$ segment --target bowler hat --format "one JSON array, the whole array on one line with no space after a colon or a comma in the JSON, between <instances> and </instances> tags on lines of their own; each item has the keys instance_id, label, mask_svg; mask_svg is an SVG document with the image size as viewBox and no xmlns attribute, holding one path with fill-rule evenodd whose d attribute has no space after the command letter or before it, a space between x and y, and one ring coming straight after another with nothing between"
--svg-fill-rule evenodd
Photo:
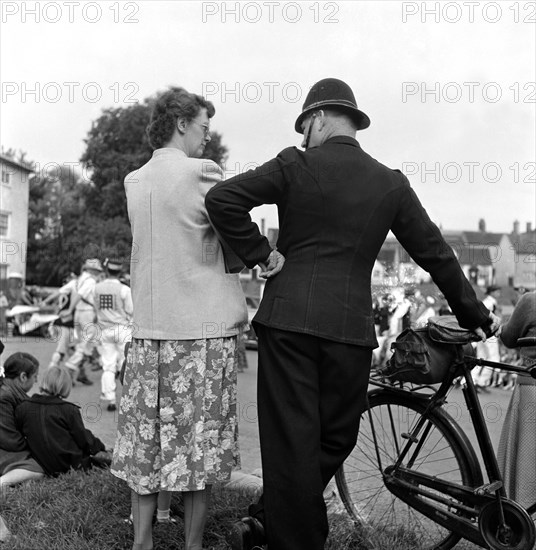
<instances>
[{"instance_id":1,"label":"bowler hat","mask_svg":"<svg viewBox=\"0 0 536 550\"><path fill-rule=\"evenodd\" d=\"M358 109L354 95L349 85L339 79L331 78L326 78L313 85L307 96L302 108L302 112L297 119L295 123L295 129L298 133L303 134L301 126L304 119L312 112L318 109L329 108L343 112L353 120L358 130L367 128L370 124L370 119L366 114Z\"/></svg>"},{"instance_id":2,"label":"bowler hat","mask_svg":"<svg viewBox=\"0 0 536 550\"><path fill-rule=\"evenodd\" d=\"M122 262L120 260L112 259L106 259L105 263L104 265L107 270L113 272L119 272L122 270L123 266Z\"/></svg>"},{"instance_id":3,"label":"bowler hat","mask_svg":"<svg viewBox=\"0 0 536 550\"><path fill-rule=\"evenodd\" d=\"M85 263L83 264L82 269L90 269L96 271L102 272L103 270L101 263L98 259L94 258L90 258L92 259L86 259Z\"/></svg>"}]
</instances>

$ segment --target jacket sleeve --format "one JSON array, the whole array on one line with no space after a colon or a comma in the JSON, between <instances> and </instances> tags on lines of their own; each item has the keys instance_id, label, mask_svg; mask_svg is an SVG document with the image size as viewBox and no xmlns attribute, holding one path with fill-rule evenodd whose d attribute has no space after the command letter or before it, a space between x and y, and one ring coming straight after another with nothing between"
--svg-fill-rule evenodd
<instances>
[{"instance_id":1,"label":"jacket sleeve","mask_svg":"<svg viewBox=\"0 0 536 550\"><path fill-rule=\"evenodd\" d=\"M397 195L398 204L396 216L392 228L394 234L416 263L428 272L447 300L460 325L465 328L472 330L485 324L489 317L489 311L477 298L473 288L465 276L452 249L444 239L438 227L433 223L404 175L400 174L403 179L400 191Z\"/></svg>"},{"instance_id":2,"label":"jacket sleeve","mask_svg":"<svg viewBox=\"0 0 536 550\"><path fill-rule=\"evenodd\" d=\"M283 164L289 160L284 157L289 156L291 149L283 151L280 155L257 168L221 182L214 186L207 194L205 200L206 207L210 218L217 231L247 267L251 268L267 259L272 250L266 237L261 234L257 225L253 222L249 213L253 208L265 204L278 204L283 196L286 184L283 172Z\"/></svg>"},{"instance_id":3,"label":"jacket sleeve","mask_svg":"<svg viewBox=\"0 0 536 550\"><path fill-rule=\"evenodd\" d=\"M101 440L94 436L91 431L85 428L79 409L74 404L71 410L70 432L74 440L80 449L85 453L89 455L93 455L100 451L105 450L105 447Z\"/></svg>"},{"instance_id":4,"label":"jacket sleeve","mask_svg":"<svg viewBox=\"0 0 536 550\"><path fill-rule=\"evenodd\" d=\"M133 312L134 307L133 309L132 293L130 288L125 285L124 284L124 288L122 288L123 299L124 303L124 308L125 312L129 318L130 319L132 318Z\"/></svg>"},{"instance_id":5,"label":"jacket sleeve","mask_svg":"<svg viewBox=\"0 0 536 550\"><path fill-rule=\"evenodd\" d=\"M223 254L226 272L231 273L238 273L244 269L244 264L229 245L225 241L213 223L206 209L205 202L205 198L208 191L216 184L222 181L223 177L222 169L213 161L203 161L200 183L200 191L203 204L203 211L209 222L213 230L217 235Z\"/></svg>"},{"instance_id":6,"label":"jacket sleeve","mask_svg":"<svg viewBox=\"0 0 536 550\"><path fill-rule=\"evenodd\" d=\"M27 446L25 438L19 428L23 422L15 420L17 416L16 407L17 404L15 399L5 393L0 401L0 446L4 451L15 452L26 450Z\"/></svg>"}]
</instances>

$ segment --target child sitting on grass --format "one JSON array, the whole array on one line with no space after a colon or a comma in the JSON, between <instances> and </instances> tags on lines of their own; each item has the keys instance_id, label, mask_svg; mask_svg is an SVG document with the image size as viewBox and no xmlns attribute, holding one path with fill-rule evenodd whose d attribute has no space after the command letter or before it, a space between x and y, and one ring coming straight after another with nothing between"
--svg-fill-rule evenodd
<instances>
[{"instance_id":1,"label":"child sitting on grass","mask_svg":"<svg viewBox=\"0 0 536 550\"><path fill-rule=\"evenodd\" d=\"M0 367L0 492L4 486L12 485L28 480L43 477L43 470L35 460L31 457L24 438L16 429L14 413L17 404L27 398L27 393L35 383L39 364L36 358L27 353L15 353L8 358L5 365ZM0 514L0 543L8 541L12 536L10 530ZM0 340L0 355L4 349L4 345Z\"/></svg>"},{"instance_id":2,"label":"child sitting on grass","mask_svg":"<svg viewBox=\"0 0 536 550\"><path fill-rule=\"evenodd\" d=\"M69 373L64 367L51 367L46 371L40 386L41 393L33 396L19 405L15 412L16 425L24 435L32 454L41 465L48 476L56 476L71 469L90 469L93 464L102 465L110 462L103 443L84 426L79 406L64 400L71 393L72 381Z\"/></svg>"}]
</instances>

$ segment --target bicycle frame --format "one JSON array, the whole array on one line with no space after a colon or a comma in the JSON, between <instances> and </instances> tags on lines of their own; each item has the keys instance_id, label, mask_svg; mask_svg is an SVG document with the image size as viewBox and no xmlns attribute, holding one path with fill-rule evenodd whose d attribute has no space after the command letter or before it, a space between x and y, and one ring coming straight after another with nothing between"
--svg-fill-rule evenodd
<instances>
[{"instance_id":1,"label":"bicycle frame","mask_svg":"<svg viewBox=\"0 0 536 550\"><path fill-rule=\"evenodd\" d=\"M426 410L408 434L402 434L406 442L398 452L398 458L395 463L386 467L381 465L385 486L401 500L430 519L482 547L489 548L482 534L477 520L486 506L496 504L500 525L505 523L503 507L508 503L509 509L515 506L515 513L524 514L523 508L507 499L501 474L471 374L471 369L477 365L497 367L514 372L536 374L536 364L528 369L466 356L463 361L463 373L466 383L463 393L476 434L486 471L488 482L484 484L481 470L472 445L456 423L441 407L456 375L455 368L451 369L451 374L443 382L435 394L423 396L416 392L415 396L428 401ZM427 420L428 413L448 418L451 426L461 434L460 439L478 469L475 479L481 482L478 487L469 487L442 480L434 476L422 473L412 469L419 455L419 451L426 440L430 424ZM374 391L402 392L407 394L407 390L372 381L382 389ZM525 511L530 514L536 512L536 502ZM408 459L406 468L401 465ZM378 452L378 464L382 463Z\"/></svg>"}]
</instances>

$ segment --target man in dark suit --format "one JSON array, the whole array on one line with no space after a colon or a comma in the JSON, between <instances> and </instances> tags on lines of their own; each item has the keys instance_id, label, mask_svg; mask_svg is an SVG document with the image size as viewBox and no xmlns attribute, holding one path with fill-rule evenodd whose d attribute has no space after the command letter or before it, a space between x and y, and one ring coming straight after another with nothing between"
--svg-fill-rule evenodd
<instances>
[{"instance_id":1,"label":"man in dark suit","mask_svg":"<svg viewBox=\"0 0 536 550\"><path fill-rule=\"evenodd\" d=\"M229 540L234 550L248 550L267 541L269 550L323 550L329 527L322 492L354 446L365 401L373 347L377 346L370 288L373 264L390 229L417 263L428 271L447 299L461 326L485 335L481 327L496 329L497 321L478 300L452 252L418 200L402 172L389 169L364 152L355 138L355 131L369 127L370 119L357 107L351 87L338 79L325 79L312 86L294 128L304 134L303 151L293 147L284 149L277 157L258 168L217 184L206 194L206 207L218 232L248 267L263 266L267 282L260 307L253 322L259 339L258 405L264 488L263 499L250 509L251 516L234 525ZM248 211L262 204L278 204L279 238L274 252L251 219Z\"/></svg>"}]
</instances>

